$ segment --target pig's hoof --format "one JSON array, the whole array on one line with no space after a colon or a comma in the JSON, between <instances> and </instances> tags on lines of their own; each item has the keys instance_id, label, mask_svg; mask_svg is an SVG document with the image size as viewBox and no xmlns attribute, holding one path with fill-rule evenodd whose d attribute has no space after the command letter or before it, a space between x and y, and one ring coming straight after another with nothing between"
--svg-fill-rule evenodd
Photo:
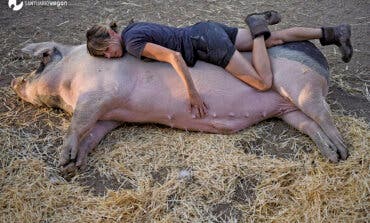
<instances>
[{"instance_id":1,"label":"pig's hoof","mask_svg":"<svg viewBox=\"0 0 370 223\"><path fill-rule=\"evenodd\" d=\"M64 178L70 178L76 175L78 171L78 167L76 166L74 162L71 162L61 167L61 173Z\"/></svg>"},{"instance_id":2,"label":"pig's hoof","mask_svg":"<svg viewBox=\"0 0 370 223\"><path fill-rule=\"evenodd\" d=\"M338 163L339 161L339 155L335 153L328 155L327 157L330 161L334 163Z\"/></svg>"},{"instance_id":3,"label":"pig's hoof","mask_svg":"<svg viewBox=\"0 0 370 223\"><path fill-rule=\"evenodd\" d=\"M347 149L343 149L345 150L339 150L340 159L342 160L346 160L349 156L349 153Z\"/></svg>"},{"instance_id":4,"label":"pig's hoof","mask_svg":"<svg viewBox=\"0 0 370 223\"><path fill-rule=\"evenodd\" d=\"M61 148L61 152L58 166L61 167L66 165L71 162L71 147L65 144L63 144L63 146Z\"/></svg>"}]
</instances>

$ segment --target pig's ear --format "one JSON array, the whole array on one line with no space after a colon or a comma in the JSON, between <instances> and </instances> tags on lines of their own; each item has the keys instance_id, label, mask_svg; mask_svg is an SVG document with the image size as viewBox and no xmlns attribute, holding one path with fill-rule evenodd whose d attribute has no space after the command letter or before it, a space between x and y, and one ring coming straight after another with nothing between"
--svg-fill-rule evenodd
<instances>
[{"instance_id":1,"label":"pig's ear","mask_svg":"<svg viewBox=\"0 0 370 223\"><path fill-rule=\"evenodd\" d=\"M54 42L44 42L40 43L34 43L28 44L23 48L20 50L23 52L33 56L38 56L43 54L43 53L52 51L56 45L56 43Z\"/></svg>"}]
</instances>

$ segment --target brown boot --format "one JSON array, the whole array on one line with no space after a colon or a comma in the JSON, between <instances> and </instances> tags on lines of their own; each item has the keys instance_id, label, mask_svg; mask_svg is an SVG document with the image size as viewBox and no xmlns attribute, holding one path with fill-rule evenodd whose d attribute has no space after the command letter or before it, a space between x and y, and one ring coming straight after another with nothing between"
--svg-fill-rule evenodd
<instances>
[{"instance_id":1,"label":"brown boot","mask_svg":"<svg viewBox=\"0 0 370 223\"><path fill-rule=\"evenodd\" d=\"M245 20L245 21L249 27L250 31L252 35L253 39L261 35L264 35L264 38L267 39L269 38L271 34L267 26L269 25L273 25L278 23L282 20L278 12L271 10L272 11L268 11L260 13L253 13L247 16Z\"/></svg>"},{"instance_id":2,"label":"brown boot","mask_svg":"<svg viewBox=\"0 0 370 223\"><path fill-rule=\"evenodd\" d=\"M351 29L350 25L346 24L343 24L338 26L332 27L321 27L323 36L320 40L321 45L325 46L326 45L330 45L334 44L339 47L340 50L342 55L342 60L347 63L350 61L353 53L353 49L350 41L351 33Z\"/></svg>"}]
</instances>

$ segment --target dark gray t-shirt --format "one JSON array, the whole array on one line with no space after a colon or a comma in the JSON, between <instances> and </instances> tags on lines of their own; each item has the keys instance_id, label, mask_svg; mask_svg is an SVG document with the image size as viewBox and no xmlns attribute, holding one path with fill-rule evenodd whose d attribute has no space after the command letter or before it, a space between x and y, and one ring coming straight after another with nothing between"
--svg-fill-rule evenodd
<instances>
[{"instance_id":1,"label":"dark gray t-shirt","mask_svg":"<svg viewBox=\"0 0 370 223\"><path fill-rule=\"evenodd\" d=\"M142 59L142 53L145 46L148 42L156 44L173 50L181 53L187 65L193 67L196 61L192 44L190 36L190 26L181 28L171 27L154 23L140 22L137 23L133 23L127 26L122 32L121 37L124 43L126 51L137 58Z\"/></svg>"}]
</instances>

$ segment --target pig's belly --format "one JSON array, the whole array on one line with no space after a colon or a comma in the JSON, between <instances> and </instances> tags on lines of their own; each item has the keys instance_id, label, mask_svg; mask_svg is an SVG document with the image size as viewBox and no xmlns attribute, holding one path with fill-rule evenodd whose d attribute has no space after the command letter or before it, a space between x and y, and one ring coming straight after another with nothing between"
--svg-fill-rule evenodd
<instances>
[{"instance_id":1,"label":"pig's belly","mask_svg":"<svg viewBox=\"0 0 370 223\"><path fill-rule=\"evenodd\" d=\"M117 108L106 113L100 120L112 120L125 122L148 123L157 123L184 130L199 131L214 133L221 133L226 134L235 132L248 127L270 117L277 117L285 113L293 111L297 109L294 105L274 91L262 92L253 91L249 91L247 95L237 95L233 98L231 94L229 99L220 101L218 97L212 97L211 95L205 99L209 108L207 117L201 119L195 118L192 114L188 112L187 101L183 99L167 100L169 103L153 104L147 107L148 103L145 103L146 106L138 106Z\"/></svg>"}]
</instances>

